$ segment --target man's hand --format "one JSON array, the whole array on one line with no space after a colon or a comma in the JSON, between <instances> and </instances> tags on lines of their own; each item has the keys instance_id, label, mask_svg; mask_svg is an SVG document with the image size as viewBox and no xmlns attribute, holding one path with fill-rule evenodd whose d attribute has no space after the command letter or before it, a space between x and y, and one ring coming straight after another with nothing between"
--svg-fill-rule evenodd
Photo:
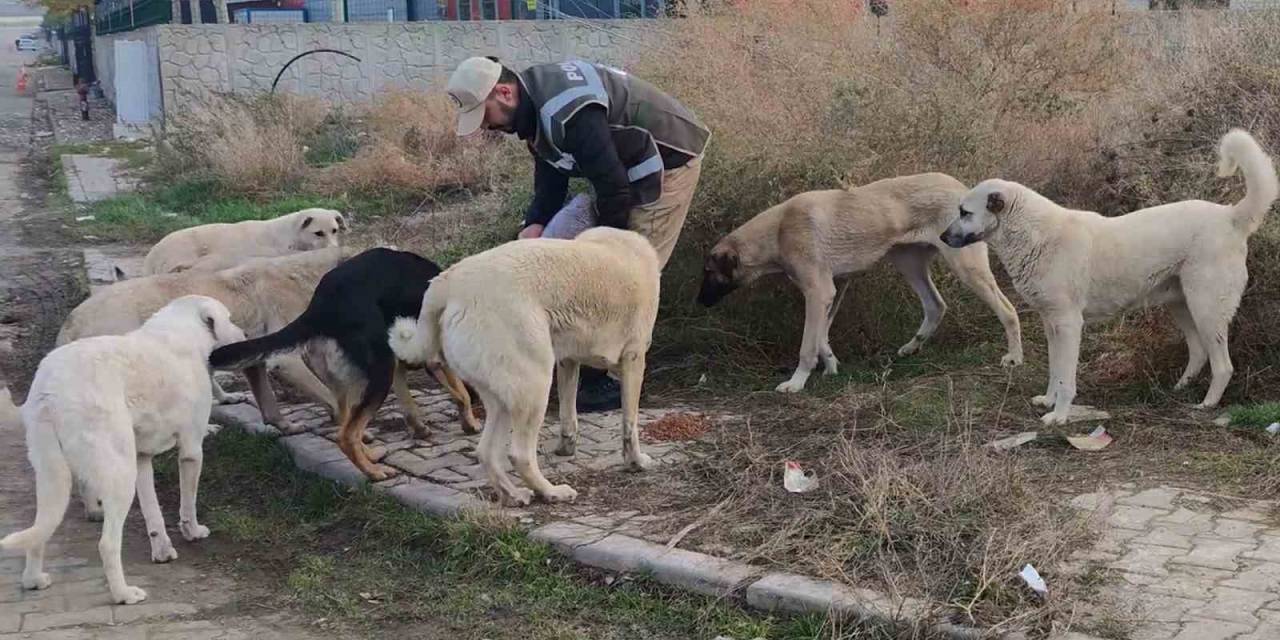
<instances>
[{"instance_id":1,"label":"man's hand","mask_svg":"<svg viewBox=\"0 0 1280 640\"><path fill-rule=\"evenodd\" d=\"M541 224L531 224L520 231L518 238L521 239L528 239L541 237L545 226Z\"/></svg>"}]
</instances>

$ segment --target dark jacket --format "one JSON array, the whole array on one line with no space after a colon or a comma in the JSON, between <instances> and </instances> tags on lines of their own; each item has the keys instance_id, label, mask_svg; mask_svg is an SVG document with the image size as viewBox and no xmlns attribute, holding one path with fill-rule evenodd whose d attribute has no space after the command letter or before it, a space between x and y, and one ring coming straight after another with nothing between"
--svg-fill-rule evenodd
<instances>
[{"instance_id":1,"label":"dark jacket","mask_svg":"<svg viewBox=\"0 0 1280 640\"><path fill-rule=\"evenodd\" d=\"M595 192L599 224L626 229L632 207L653 203L661 194L662 172L682 166L704 151L710 132L684 106L646 82L612 68L576 61L557 64L536 65L519 74L519 106L515 115L517 136L525 140L536 160L534 200L525 216L525 224L546 224L565 203L569 177L583 177L590 181Z\"/></svg>"}]
</instances>

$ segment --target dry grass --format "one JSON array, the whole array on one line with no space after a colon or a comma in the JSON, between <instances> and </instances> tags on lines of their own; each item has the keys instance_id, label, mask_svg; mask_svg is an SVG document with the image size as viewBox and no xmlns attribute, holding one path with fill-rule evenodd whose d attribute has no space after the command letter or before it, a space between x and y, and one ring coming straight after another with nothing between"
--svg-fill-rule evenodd
<instances>
[{"instance_id":1,"label":"dry grass","mask_svg":"<svg viewBox=\"0 0 1280 640\"><path fill-rule=\"evenodd\" d=\"M351 197L359 200L389 204L392 210L404 210L456 191L488 190L505 165L497 160L502 148L492 137L461 139L454 134L452 109L443 94L401 91L384 93L371 104L339 106L316 99L288 95L255 97L209 96L184 117L172 121L166 129L159 167L169 180L175 175L213 180L228 194L260 198L299 193L330 197Z\"/></svg>"}]
</instances>

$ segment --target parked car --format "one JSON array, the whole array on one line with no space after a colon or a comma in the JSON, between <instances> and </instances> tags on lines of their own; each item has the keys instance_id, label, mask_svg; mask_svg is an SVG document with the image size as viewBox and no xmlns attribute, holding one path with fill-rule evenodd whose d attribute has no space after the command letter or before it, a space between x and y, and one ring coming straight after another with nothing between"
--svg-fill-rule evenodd
<instances>
[{"instance_id":1,"label":"parked car","mask_svg":"<svg viewBox=\"0 0 1280 640\"><path fill-rule=\"evenodd\" d=\"M41 47L42 42L41 41L29 36L22 36L15 40L15 46L18 51L38 51Z\"/></svg>"}]
</instances>

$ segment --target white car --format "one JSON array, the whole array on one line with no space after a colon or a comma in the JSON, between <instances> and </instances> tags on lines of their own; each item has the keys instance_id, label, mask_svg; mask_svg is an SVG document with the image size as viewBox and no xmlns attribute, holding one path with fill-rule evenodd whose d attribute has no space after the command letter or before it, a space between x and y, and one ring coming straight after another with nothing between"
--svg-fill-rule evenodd
<instances>
[{"instance_id":1,"label":"white car","mask_svg":"<svg viewBox=\"0 0 1280 640\"><path fill-rule=\"evenodd\" d=\"M39 51L42 42L28 36L19 37L15 42L15 46L18 51Z\"/></svg>"}]
</instances>

